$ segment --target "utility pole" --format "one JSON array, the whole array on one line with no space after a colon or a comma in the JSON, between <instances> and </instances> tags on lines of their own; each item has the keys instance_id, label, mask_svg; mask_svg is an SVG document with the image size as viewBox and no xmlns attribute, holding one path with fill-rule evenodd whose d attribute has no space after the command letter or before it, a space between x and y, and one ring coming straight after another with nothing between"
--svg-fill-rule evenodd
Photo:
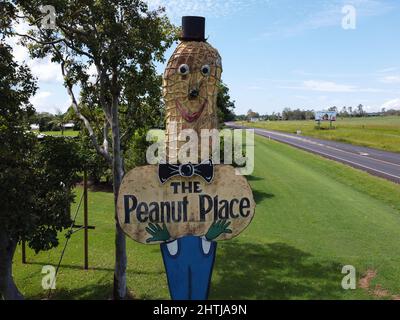
<instances>
[{"instance_id":1,"label":"utility pole","mask_svg":"<svg viewBox=\"0 0 400 320\"><path fill-rule=\"evenodd\" d=\"M88 193L87 176L87 172L85 169L84 174L84 269L88 271Z\"/></svg>"}]
</instances>

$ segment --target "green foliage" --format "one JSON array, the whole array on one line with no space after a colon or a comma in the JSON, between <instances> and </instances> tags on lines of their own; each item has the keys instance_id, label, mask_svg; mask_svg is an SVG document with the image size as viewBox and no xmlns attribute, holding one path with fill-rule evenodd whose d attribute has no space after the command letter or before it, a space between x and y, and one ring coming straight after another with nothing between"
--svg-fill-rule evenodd
<instances>
[{"instance_id":1,"label":"green foliage","mask_svg":"<svg viewBox=\"0 0 400 320\"><path fill-rule=\"evenodd\" d=\"M68 112L62 113L59 109L55 115L47 112L35 112L29 119L29 124L39 124L39 132L57 131L61 131L62 135L66 134L67 136L69 130L64 131L63 125L69 122L74 123L74 127L73 130L76 131L81 129L80 124L80 120L76 118L76 117L70 107L67 111Z\"/></svg>"},{"instance_id":2,"label":"green foliage","mask_svg":"<svg viewBox=\"0 0 400 320\"><path fill-rule=\"evenodd\" d=\"M289 108L285 108L282 112L282 120L308 120L313 119L315 118L314 111L310 110L302 110L298 109L292 110Z\"/></svg>"},{"instance_id":3,"label":"green foliage","mask_svg":"<svg viewBox=\"0 0 400 320\"><path fill-rule=\"evenodd\" d=\"M132 138L128 143L124 152L125 166L125 170L128 171L138 166L142 166L147 164L146 157L146 152L147 148L151 145L151 142L146 141L146 130L139 130L135 132Z\"/></svg>"},{"instance_id":4,"label":"green foliage","mask_svg":"<svg viewBox=\"0 0 400 320\"><path fill-rule=\"evenodd\" d=\"M108 183L112 180L112 176L110 167L101 155L99 155L93 147L91 140L85 132L79 135L77 142L79 145L79 153L84 163L84 167L87 171L89 180L90 180L95 184L97 184L104 180Z\"/></svg>"},{"instance_id":5,"label":"green foliage","mask_svg":"<svg viewBox=\"0 0 400 320\"><path fill-rule=\"evenodd\" d=\"M112 174L110 166L105 162L103 157L98 154L93 147L92 142L85 131L80 134L78 140L80 157L84 160L84 166L88 173L89 180L90 180L95 184L105 181L107 183L111 183L112 179ZM146 130L137 130L133 135L130 140L125 142L124 147L124 166L126 172L138 166L147 165L146 156L146 151L151 142L146 141Z\"/></svg>"},{"instance_id":6,"label":"green foliage","mask_svg":"<svg viewBox=\"0 0 400 320\"><path fill-rule=\"evenodd\" d=\"M229 93L229 89L222 81L219 85L219 89L217 99L218 116L220 123L223 123L228 121L232 121L236 118L235 117L233 110L235 107L235 101L232 101L230 96Z\"/></svg>"},{"instance_id":7,"label":"green foliage","mask_svg":"<svg viewBox=\"0 0 400 320\"><path fill-rule=\"evenodd\" d=\"M164 62L164 53L177 38L178 30L169 21L162 8L151 12L144 1L134 0L75 1L63 0L17 0L16 4L34 27L29 32L29 36L22 37L22 41L29 49L32 57L41 58L49 55L53 61L62 65L64 84L70 95L74 96L74 87L80 87L80 97L73 100L73 106L81 121L85 119L86 128L91 135L92 141L90 146L106 159L108 167L113 170L113 181L119 183L122 170L123 156L128 157L126 163L127 169L143 162L142 151L144 144L139 143L136 136L143 129L161 126L163 107L161 100L161 77L157 74L156 62ZM53 5L57 14L56 28L52 30L42 30L40 18L44 15L38 10L41 5ZM109 170L99 163L99 158L87 149L85 158L89 160L90 175L99 181ZM83 149L88 148L90 143L83 141ZM97 74L92 77L94 68Z\"/></svg>"},{"instance_id":8,"label":"green foliage","mask_svg":"<svg viewBox=\"0 0 400 320\"><path fill-rule=\"evenodd\" d=\"M0 229L13 241L24 239L28 241L30 246L36 251L49 249L57 245L57 233L69 224L70 220L68 207L73 199L70 191L77 177L76 173L80 166L80 160L77 156L76 150L77 146L70 141L53 138L46 138L39 143L34 134L28 132L28 119L34 114L34 109L29 103L29 98L36 90L36 85L27 67L17 65L13 60L10 46L0 43L0 100L2 104L0 111L0 194L1 201L0 208Z\"/></svg>"},{"instance_id":9,"label":"green foliage","mask_svg":"<svg viewBox=\"0 0 400 320\"><path fill-rule=\"evenodd\" d=\"M39 142L30 133L20 139L24 142L23 149L15 149L23 146L13 144L12 150L13 154L12 158L4 159L4 154L1 155L1 171L0 182L2 186L0 190L1 198L8 200L1 204L0 215L0 222L2 226L11 237L17 241L24 239L28 241L30 246L36 251L47 250L58 244L57 233L70 224L70 215L69 208L73 198L70 191L78 179L77 173L81 166L76 144L70 140L60 138L48 137Z\"/></svg>"},{"instance_id":10,"label":"green foliage","mask_svg":"<svg viewBox=\"0 0 400 320\"><path fill-rule=\"evenodd\" d=\"M62 136L64 133L64 126L67 122L67 119L65 114L63 114L61 110L57 110L56 114L53 116L53 120L49 121L51 122L49 123L53 125L53 130L62 132Z\"/></svg>"},{"instance_id":11,"label":"green foliage","mask_svg":"<svg viewBox=\"0 0 400 320\"><path fill-rule=\"evenodd\" d=\"M255 112L251 109L249 109L246 116L246 119L249 120L252 118L258 118L260 117L259 113Z\"/></svg>"},{"instance_id":12,"label":"green foliage","mask_svg":"<svg viewBox=\"0 0 400 320\"><path fill-rule=\"evenodd\" d=\"M53 123L52 122L54 118L54 117L52 114L48 113L37 113L33 119L32 119L35 124L36 122L39 126L39 131L43 132L44 131L51 131L56 129Z\"/></svg>"},{"instance_id":13,"label":"green foliage","mask_svg":"<svg viewBox=\"0 0 400 320\"><path fill-rule=\"evenodd\" d=\"M19 66L13 61L13 57L11 51L11 47L2 41L0 41L0 99L1 103L0 114L0 124L3 128L8 127L17 130L19 133L28 127L26 119L34 114L34 110L32 106L29 102L29 98L34 95L37 89L35 81L32 78L32 76L28 67L23 65Z\"/></svg>"},{"instance_id":14,"label":"green foliage","mask_svg":"<svg viewBox=\"0 0 400 320\"><path fill-rule=\"evenodd\" d=\"M38 184L36 187L35 193L30 195L34 201L31 214L33 223L30 227L31 233L23 237L29 241L30 247L37 251L50 249L58 245L57 233L70 225L70 205L74 198L71 192L71 190L80 179L78 173L82 168L82 160L79 156L78 151L78 145L72 140L67 138L53 137L46 137L38 143L32 161L32 168L31 174Z\"/></svg>"}]
</instances>

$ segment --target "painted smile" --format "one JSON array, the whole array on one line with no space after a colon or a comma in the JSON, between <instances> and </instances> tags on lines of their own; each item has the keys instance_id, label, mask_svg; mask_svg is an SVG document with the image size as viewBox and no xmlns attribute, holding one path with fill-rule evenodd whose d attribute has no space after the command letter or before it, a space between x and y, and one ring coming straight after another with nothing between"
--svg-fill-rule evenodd
<instances>
[{"instance_id":1,"label":"painted smile","mask_svg":"<svg viewBox=\"0 0 400 320\"><path fill-rule=\"evenodd\" d=\"M206 99L201 106L198 111L191 113L183 108L179 101L177 100L175 100L177 109L178 109L181 115L187 122L191 123L195 121L199 118L207 104L208 104L208 100Z\"/></svg>"}]
</instances>

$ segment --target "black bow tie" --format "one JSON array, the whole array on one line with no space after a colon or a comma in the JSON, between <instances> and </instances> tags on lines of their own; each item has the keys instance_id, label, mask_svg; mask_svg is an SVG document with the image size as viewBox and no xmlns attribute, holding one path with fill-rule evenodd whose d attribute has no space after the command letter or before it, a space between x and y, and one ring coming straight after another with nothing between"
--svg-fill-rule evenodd
<instances>
[{"instance_id":1,"label":"black bow tie","mask_svg":"<svg viewBox=\"0 0 400 320\"><path fill-rule=\"evenodd\" d=\"M174 176L191 177L195 175L202 177L205 181L209 183L213 180L214 170L213 164L211 159L206 161L199 164L193 164L189 163L185 164L175 164L177 165L167 163L163 164L159 163L158 173L160 182L163 184L169 179Z\"/></svg>"}]
</instances>

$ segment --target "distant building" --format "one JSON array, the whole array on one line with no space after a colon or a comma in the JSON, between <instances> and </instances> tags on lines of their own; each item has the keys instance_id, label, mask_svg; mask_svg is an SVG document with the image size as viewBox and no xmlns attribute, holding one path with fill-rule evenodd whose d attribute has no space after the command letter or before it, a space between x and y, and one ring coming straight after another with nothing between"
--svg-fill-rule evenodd
<instances>
[{"instance_id":1,"label":"distant building","mask_svg":"<svg viewBox=\"0 0 400 320\"><path fill-rule=\"evenodd\" d=\"M370 117L382 116L383 114L380 112L370 112L372 113L367 113L367 116Z\"/></svg>"},{"instance_id":2,"label":"distant building","mask_svg":"<svg viewBox=\"0 0 400 320\"><path fill-rule=\"evenodd\" d=\"M67 123L62 126L66 129L72 129L76 126L75 125L74 123Z\"/></svg>"},{"instance_id":3,"label":"distant building","mask_svg":"<svg viewBox=\"0 0 400 320\"><path fill-rule=\"evenodd\" d=\"M30 127L31 130L39 130L40 127L39 124L31 124Z\"/></svg>"}]
</instances>

